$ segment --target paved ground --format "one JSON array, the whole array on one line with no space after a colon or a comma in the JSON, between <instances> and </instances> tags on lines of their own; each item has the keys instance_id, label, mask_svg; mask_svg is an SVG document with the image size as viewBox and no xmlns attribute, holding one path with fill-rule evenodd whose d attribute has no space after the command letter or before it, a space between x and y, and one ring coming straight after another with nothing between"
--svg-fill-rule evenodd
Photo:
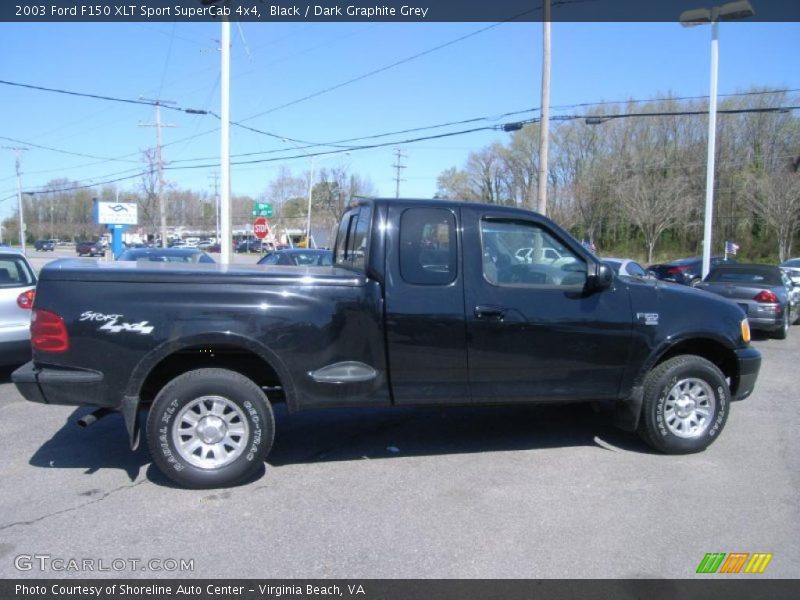
<instances>
[{"instance_id":1,"label":"paved ground","mask_svg":"<svg viewBox=\"0 0 800 600\"><path fill-rule=\"evenodd\" d=\"M800 473L798 357L800 353L800 326L795 326L788 341L756 340L765 360L755 395L734 405L723 436L703 454L673 458L652 453L633 436L616 430L604 415L596 415L589 406L424 409L310 412L297 415L277 414L277 441L262 476L250 484L223 491L188 491L174 488L153 467L147 450L128 451L121 418L112 416L83 431L74 424L86 409L36 405L23 401L4 373L0 380L0 577L83 576L49 569L21 571L28 555L100 560L108 568L114 560L193 559L194 572L141 571L142 563L100 576L434 578L638 577L690 578L706 552L772 552L774 556L763 577L800 578Z\"/></svg>"}]
</instances>

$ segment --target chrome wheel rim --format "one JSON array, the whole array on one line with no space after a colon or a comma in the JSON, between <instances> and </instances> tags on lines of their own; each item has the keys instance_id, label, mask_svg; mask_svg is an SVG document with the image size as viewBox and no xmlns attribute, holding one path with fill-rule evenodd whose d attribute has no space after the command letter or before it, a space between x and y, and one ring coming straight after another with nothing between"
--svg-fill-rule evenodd
<instances>
[{"instance_id":1,"label":"chrome wheel rim","mask_svg":"<svg viewBox=\"0 0 800 600\"><path fill-rule=\"evenodd\" d=\"M202 469L217 469L231 464L245 451L249 437L249 427L244 413L240 407L225 397L212 395L200 397L190 402L180 410L173 423L172 432L173 443L180 457L190 464Z\"/></svg>"},{"instance_id":2,"label":"chrome wheel rim","mask_svg":"<svg viewBox=\"0 0 800 600\"><path fill-rule=\"evenodd\" d=\"M687 378L679 381L673 386L667 395L664 410L664 417L666 426L672 434L680 438L689 439L700 437L707 431L711 424L715 411L716 402L714 393L710 385L703 380L695 378Z\"/></svg>"}]
</instances>

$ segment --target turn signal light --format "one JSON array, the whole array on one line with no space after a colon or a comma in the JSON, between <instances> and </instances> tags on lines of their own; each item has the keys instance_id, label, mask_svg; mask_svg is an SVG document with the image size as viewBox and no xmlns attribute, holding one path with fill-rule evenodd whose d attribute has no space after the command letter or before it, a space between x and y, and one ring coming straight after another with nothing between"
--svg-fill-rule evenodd
<instances>
[{"instance_id":1,"label":"turn signal light","mask_svg":"<svg viewBox=\"0 0 800 600\"><path fill-rule=\"evenodd\" d=\"M41 309L34 309L32 314L31 325L31 345L34 350L46 352L66 352L69 348L69 339L67 329L63 318L55 313Z\"/></svg>"},{"instance_id":2,"label":"turn signal light","mask_svg":"<svg viewBox=\"0 0 800 600\"><path fill-rule=\"evenodd\" d=\"M17 298L17 303L20 308L25 309L32 309L35 296L35 289L31 289L21 293Z\"/></svg>"},{"instance_id":3,"label":"turn signal light","mask_svg":"<svg viewBox=\"0 0 800 600\"><path fill-rule=\"evenodd\" d=\"M750 329L749 322L747 318L746 318L741 321L741 334L742 338L745 343L749 344L751 340L751 334Z\"/></svg>"}]
</instances>

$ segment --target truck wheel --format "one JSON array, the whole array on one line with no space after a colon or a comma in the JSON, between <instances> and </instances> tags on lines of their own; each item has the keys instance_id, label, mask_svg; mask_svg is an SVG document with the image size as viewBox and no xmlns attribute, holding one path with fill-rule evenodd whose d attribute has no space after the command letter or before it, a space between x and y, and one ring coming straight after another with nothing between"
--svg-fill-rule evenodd
<instances>
[{"instance_id":1,"label":"truck wheel","mask_svg":"<svg viewBox=\"0 0 800 600\"><path fill-rule=\"evenodd\" d=\"M208 368L187 372L175 378L159 392L150 410L147 425L148 446L156 464L164 474L181 486L192 488L206 488L229 487L245 481L261 467L271 447L274 437L274 418L271 407L263 391L251 380L236 372L224 369Z\"/></svg>"},{"instance_id":2,"label":"truck wheel","mask_svg":"<svg viewBox=\"0 0 800 600\"><path fill-rule=\"evenodd\" d=\"M701 451L711 444L722 431L728 416L730 393L724 375L712 362L698 356L684 355L672 358L657 366L645 379L642 413L639 426L639 433L646 443L655 449L670 454L686 454Z\"/></svg>"}]
</instances>

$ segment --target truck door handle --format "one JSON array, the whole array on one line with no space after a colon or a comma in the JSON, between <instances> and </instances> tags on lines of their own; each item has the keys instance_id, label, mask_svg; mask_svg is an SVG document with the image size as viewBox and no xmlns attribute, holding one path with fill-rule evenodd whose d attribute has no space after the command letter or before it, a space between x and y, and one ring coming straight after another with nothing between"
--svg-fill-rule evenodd
<instances>
[{"instance_id":1,"label":"truck door handle","mask_svg":"<svg viewBox=\"0 0 800 600\"><path fill-rule=\"evenodd\" d=\"M474 310L474 314L477 319L496 320L502 320L504 317L507 309L504 307L492 305L477 305Z\"/></svg>"}]
</instances>

